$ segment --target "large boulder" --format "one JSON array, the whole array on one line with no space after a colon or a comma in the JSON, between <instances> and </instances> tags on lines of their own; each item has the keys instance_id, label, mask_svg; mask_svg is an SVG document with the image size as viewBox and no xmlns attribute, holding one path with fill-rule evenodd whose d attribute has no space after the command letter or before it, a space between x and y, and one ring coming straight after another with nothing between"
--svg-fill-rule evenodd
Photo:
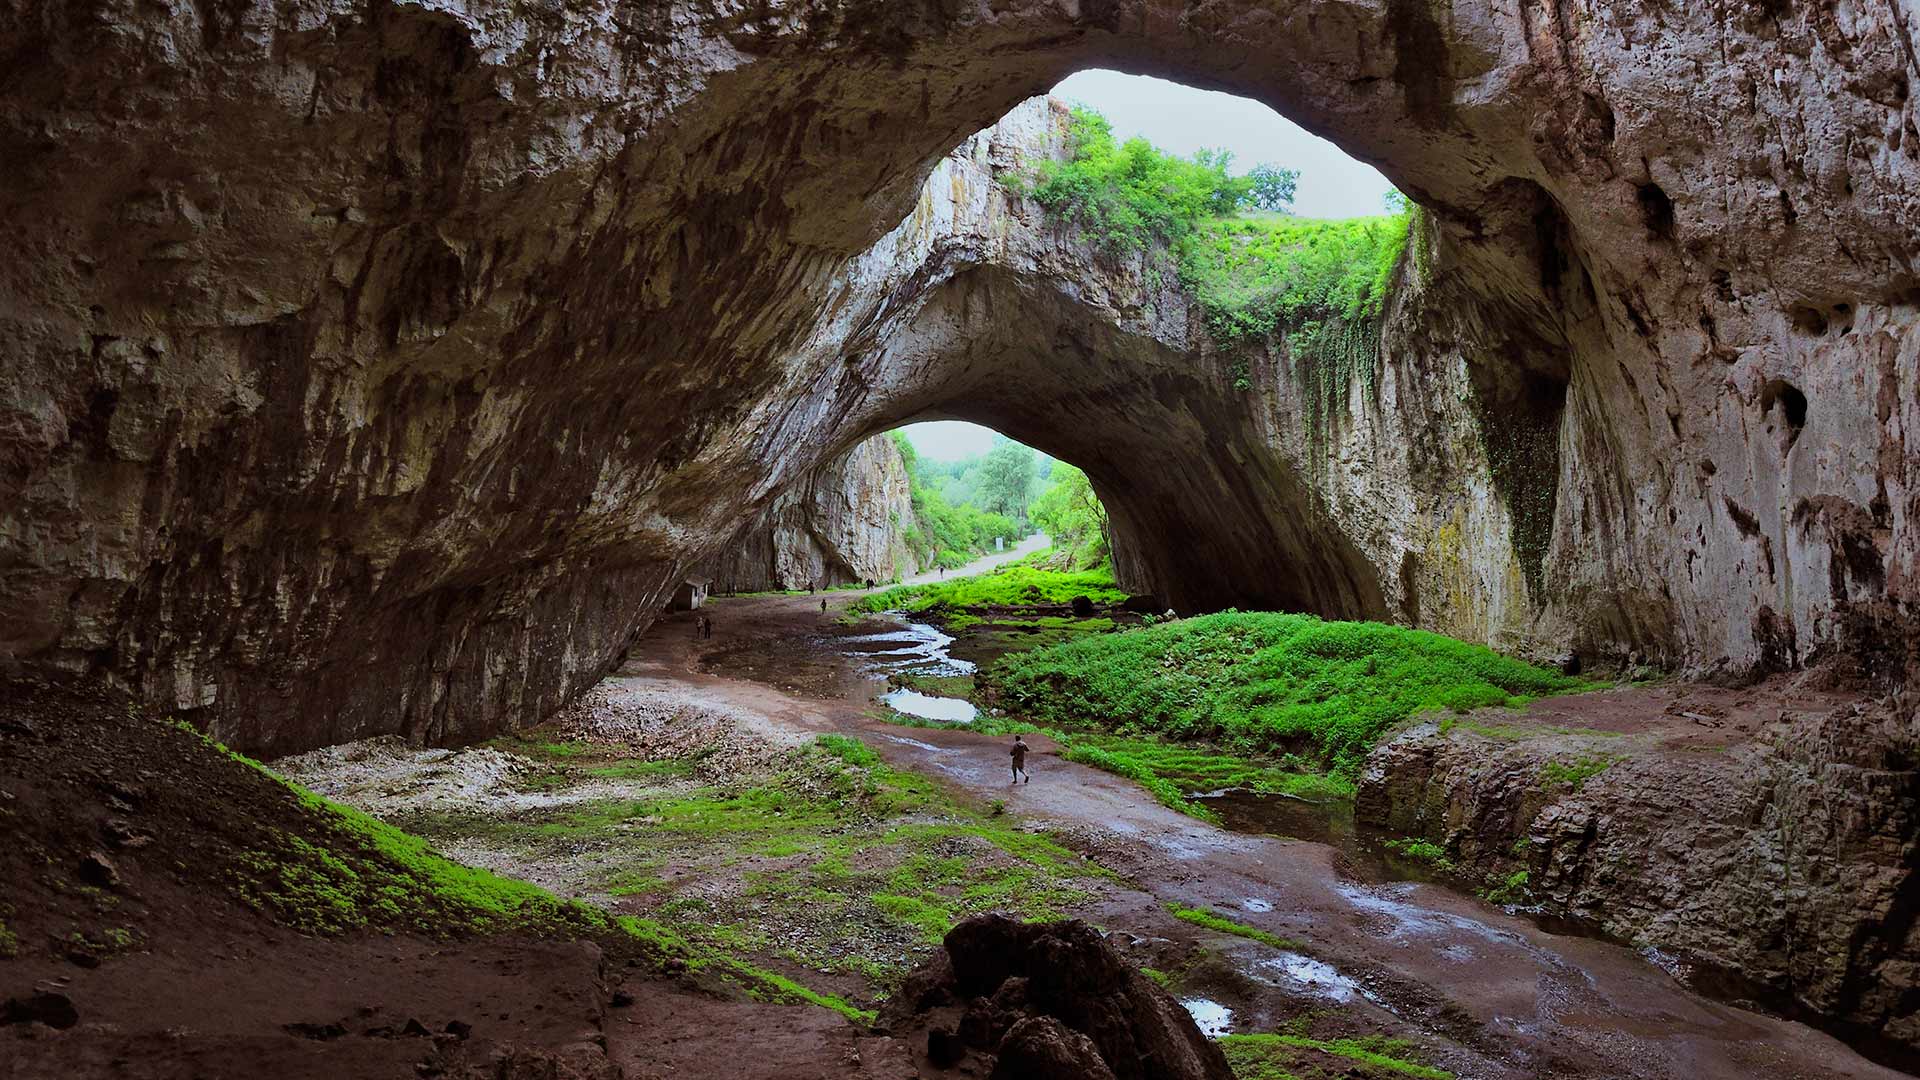
<instances>
[{"instance_id":1,"label":"large boulder","mask_svg":"<svg viewBox=\"0 0 1920 1080\"><path fill-rule=\"evenodd\" d=\"M947 1049L955 1038L984 1065L990 1059L994 1078L1082 1077L1121 1080L1232 1080L1233 1074L1220 1050L1203 1036L1185 1009L1121 958L1091 926L1077 920L1030 924L992 913L967 920L948 932L944 951L910 975L879 1017L879 1026L902 1038L929 1032L947 1060L957 1061Z\"/></svg>"}]
</instances>

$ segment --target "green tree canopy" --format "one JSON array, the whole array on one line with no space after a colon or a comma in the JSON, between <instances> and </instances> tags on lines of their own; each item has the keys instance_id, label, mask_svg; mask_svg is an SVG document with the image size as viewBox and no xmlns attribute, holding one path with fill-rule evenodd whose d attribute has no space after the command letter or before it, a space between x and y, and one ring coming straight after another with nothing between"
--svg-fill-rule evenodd
<instances>
[{"instance_id":1,"label":"green tree canopy","mask_svg":"<svg viewBox=\"0 0 1920 1080\"><path fill-rule=\"evenodd\" d=\"M999 514L1016 521L1025 521L1036 480L1035 453L1031 448L1004 438L993 446L981 463L980 476L974 491L974 504L984 511Z\"/></svg>"},{"instance_id":2,"label":"green tree canopy","mask_svg":"<svg viewBox=\"0 0 1920 1080\"><path fill-rule=\"evenodd\" d=\"M1055 461L1050 472L1050 484L1031 505L1030 515L1034 523L1050 537L1056 551L1067 551L1069 568L1078 569L1098 566L1108 561L1110 544L1107 514L1084 471L1066 463Z\"/></svg>"},{"instance_id":3,"label":"green tree canopy","mask_svg":"<svg viewBox=\"0 0 1920 1080\"><path fill-rule=\"evenodd\" d=\"M1290 208L1296 194L1298 171L1261 163L1248 173L1251 183L1250 204L1259 209L1275 212L1284 212Z\"/></svg>"}]
</instances>

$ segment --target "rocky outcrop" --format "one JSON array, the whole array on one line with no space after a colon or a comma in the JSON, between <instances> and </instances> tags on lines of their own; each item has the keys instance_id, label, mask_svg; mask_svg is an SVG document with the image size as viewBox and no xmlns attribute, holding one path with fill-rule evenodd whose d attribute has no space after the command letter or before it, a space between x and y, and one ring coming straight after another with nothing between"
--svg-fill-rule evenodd
<instances>
[{"instance_id":1,"label":"rocky outcrop","mask_svg":"<svg viewBox=\"0 0 1920 1080\"><path fill-rule=\"evenodd\" d=\"M853 440L917 416L978 418L1087 469L1109 504L1124 576L1184 610L1230 603L1399 619L1542 655L1631 658L1735 678L1846 650L1886 678L1920 652L1920 452L1920 119L1916 119L1915 13L1906 5L1420 4L948 3L384 3L278 0L234 7L27 7L1 17L0 215L10 253L0 269L0 649L6 665L100 672L254 750L279 751L381 733L457 742L548 714L603 674L703 554ZM968 136L1069 71L1098 63L1186 76L1262 99L1383 169L1428 210L1373 366L1328 376L1286 355L1226 356L1211 347L1159 266L1103 261L994 183L1046 123L1038 108L977 139Z\"/></svg>"},{"instance_id":2,"label":"rocky outcrop","mask_svg":"<svg viewBox=\"0 0 1920 1080\"><path fill-rule=\"evenodd\" d=\"M1817 1018L1867 1048L1909 1066L1920 1061L1920 1007L1910 991L1920 973L1920 908L1915 893L1920 855L1920 742L1912 723L1912 703L1847 701L1797 687L1766 686L1752 691L1626 691L1617 702L1563 705L1588 712L1523 719L1494 715L1416 726L1377 748L1367 762L1356 804L1356 820L1391 837L1427 837L1445 848L1471 880L1500 884L1525 871L1504 896L1678 959L1709 990L1733 975L1732 992ZM1576 726L1603 713L1616 731Z\"/></svg>"},{"instance_id":3,"label":"rocky outcrop","mask_svg":"<svg viewBox=\"0 0 1920 1080\"><path fill-rule=\"evenodd\" d=\"M982 915L958 924L945 936L945 951L910 974L882 1010L876 1026L899 1040L926 1046L926 1058L936 1065L1003 1080L1044 1080L1071 1077L1153 1080L1232 1080L1233 1075L1220 1049L1203 1036L1184 1007L1121 958L1096 930L1079 921L1025 924L1000 915Z\"/></svg>"},{"instance_id":4,"label":"rocky outcrop","mask_svg":"<svg viewBox=\"0 0 1920 1080\"><path fill-rule=\"evenodd\" d=\"M735 592L819 588L859 583L885 583L920 570L908 539L916 525L906 464L892 441L885 436L866 439L780 495L760 515L692 573L709 581L714 592Z\"/></svg>"}]
</instances>

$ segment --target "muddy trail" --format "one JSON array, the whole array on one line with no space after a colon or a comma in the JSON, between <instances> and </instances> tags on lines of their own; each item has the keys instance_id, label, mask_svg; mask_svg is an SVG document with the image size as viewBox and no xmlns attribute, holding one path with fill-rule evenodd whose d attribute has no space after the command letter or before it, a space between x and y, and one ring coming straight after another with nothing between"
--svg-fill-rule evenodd
<instances>
[{"instance_id":1,"label":"muddy trail","mask_svg":"<svg viewBox=\"0 0 1920 1080\"><path fill-rule=\"evenodd\" d=\"M1317 836L1306 840L1213 826L1164 807L1131 781L1061 759L1048 739L1035 738L1031 783L1010 784L1006 741L957 727L908 728L887 721L875 703L892 671L961 674L936 630L882 617L855 621L840 618L849 599L842 593L824 614L816 596L723 599L708 609L715 636L696 642L688 614L663 622L640 643L608 691L684 692L788 730L857 736L895 767L930 775L977 799L1003 801L1009 812L1048 830L1128 882L1078 914L1123 935L1143 967L1190 953L1197 930L1168 914L1169 903L1211 909L1270 936L1264 942L1220 934L1174 986L1177 994L1210 1033L1275 1031L1306 1016L1338 1016L1342 1029L1414 1039L1432 1063L1463 1077L1723 1078L1904 1076L1869 1062L1835 1039L1804 1025L1703 997L1684 985L1685 968L1656 953L1554 932L1480 900L1431 883L1388 880L1314 827L1311 813L1278 819L1261 807L1223 807L1228 824Z\"/></svg>"}]
</instances>

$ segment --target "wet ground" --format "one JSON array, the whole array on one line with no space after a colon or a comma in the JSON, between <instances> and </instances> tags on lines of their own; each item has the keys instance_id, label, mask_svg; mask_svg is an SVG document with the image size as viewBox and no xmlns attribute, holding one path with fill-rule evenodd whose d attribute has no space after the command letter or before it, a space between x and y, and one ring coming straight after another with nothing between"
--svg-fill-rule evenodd
<instances>
[{"instance_id":1,"label":"wet ground","mask_svg":"<svg viewBox=\"0 0 1920 1080\"><path fill-rule=\"evenodd\" d=\"M715 641L696 643L672 620L643 640L622 676L672 680L705 697L782 716L808 730L858 735L897 767L922 771L1052 829L1133 885L1085 915L1125 936L1139 964L1167 973L1173 989L1203 1023L1230 1032L1297 1030L1304 1017L1319 1030L1413 1037L1432 1063L1464 1077L1750 1078L1898 1077L1821 1032L1702 996L1680 981L1685 972L1660 956L1585 937L1553 933L1519 915L1435 884L1393 879L1414 870L1351 843L1352 824L1313 805L1228 791L1207 799L1228 827L1215 827L1166 809L1127 780L1060 760L1045 738L1034 739L1033 784L1009 785L1005 741L956 726L914 729L888 724L874 702L904 670L959 675L936 628L868 620L851 627L807 597L722 600L709 612L723 631ZM1168 916L1166 903L1206 907L1289 946L1200 931ZM924 710L952 707L933 701L897 698Z\"/></svg>"}]
</instances>

